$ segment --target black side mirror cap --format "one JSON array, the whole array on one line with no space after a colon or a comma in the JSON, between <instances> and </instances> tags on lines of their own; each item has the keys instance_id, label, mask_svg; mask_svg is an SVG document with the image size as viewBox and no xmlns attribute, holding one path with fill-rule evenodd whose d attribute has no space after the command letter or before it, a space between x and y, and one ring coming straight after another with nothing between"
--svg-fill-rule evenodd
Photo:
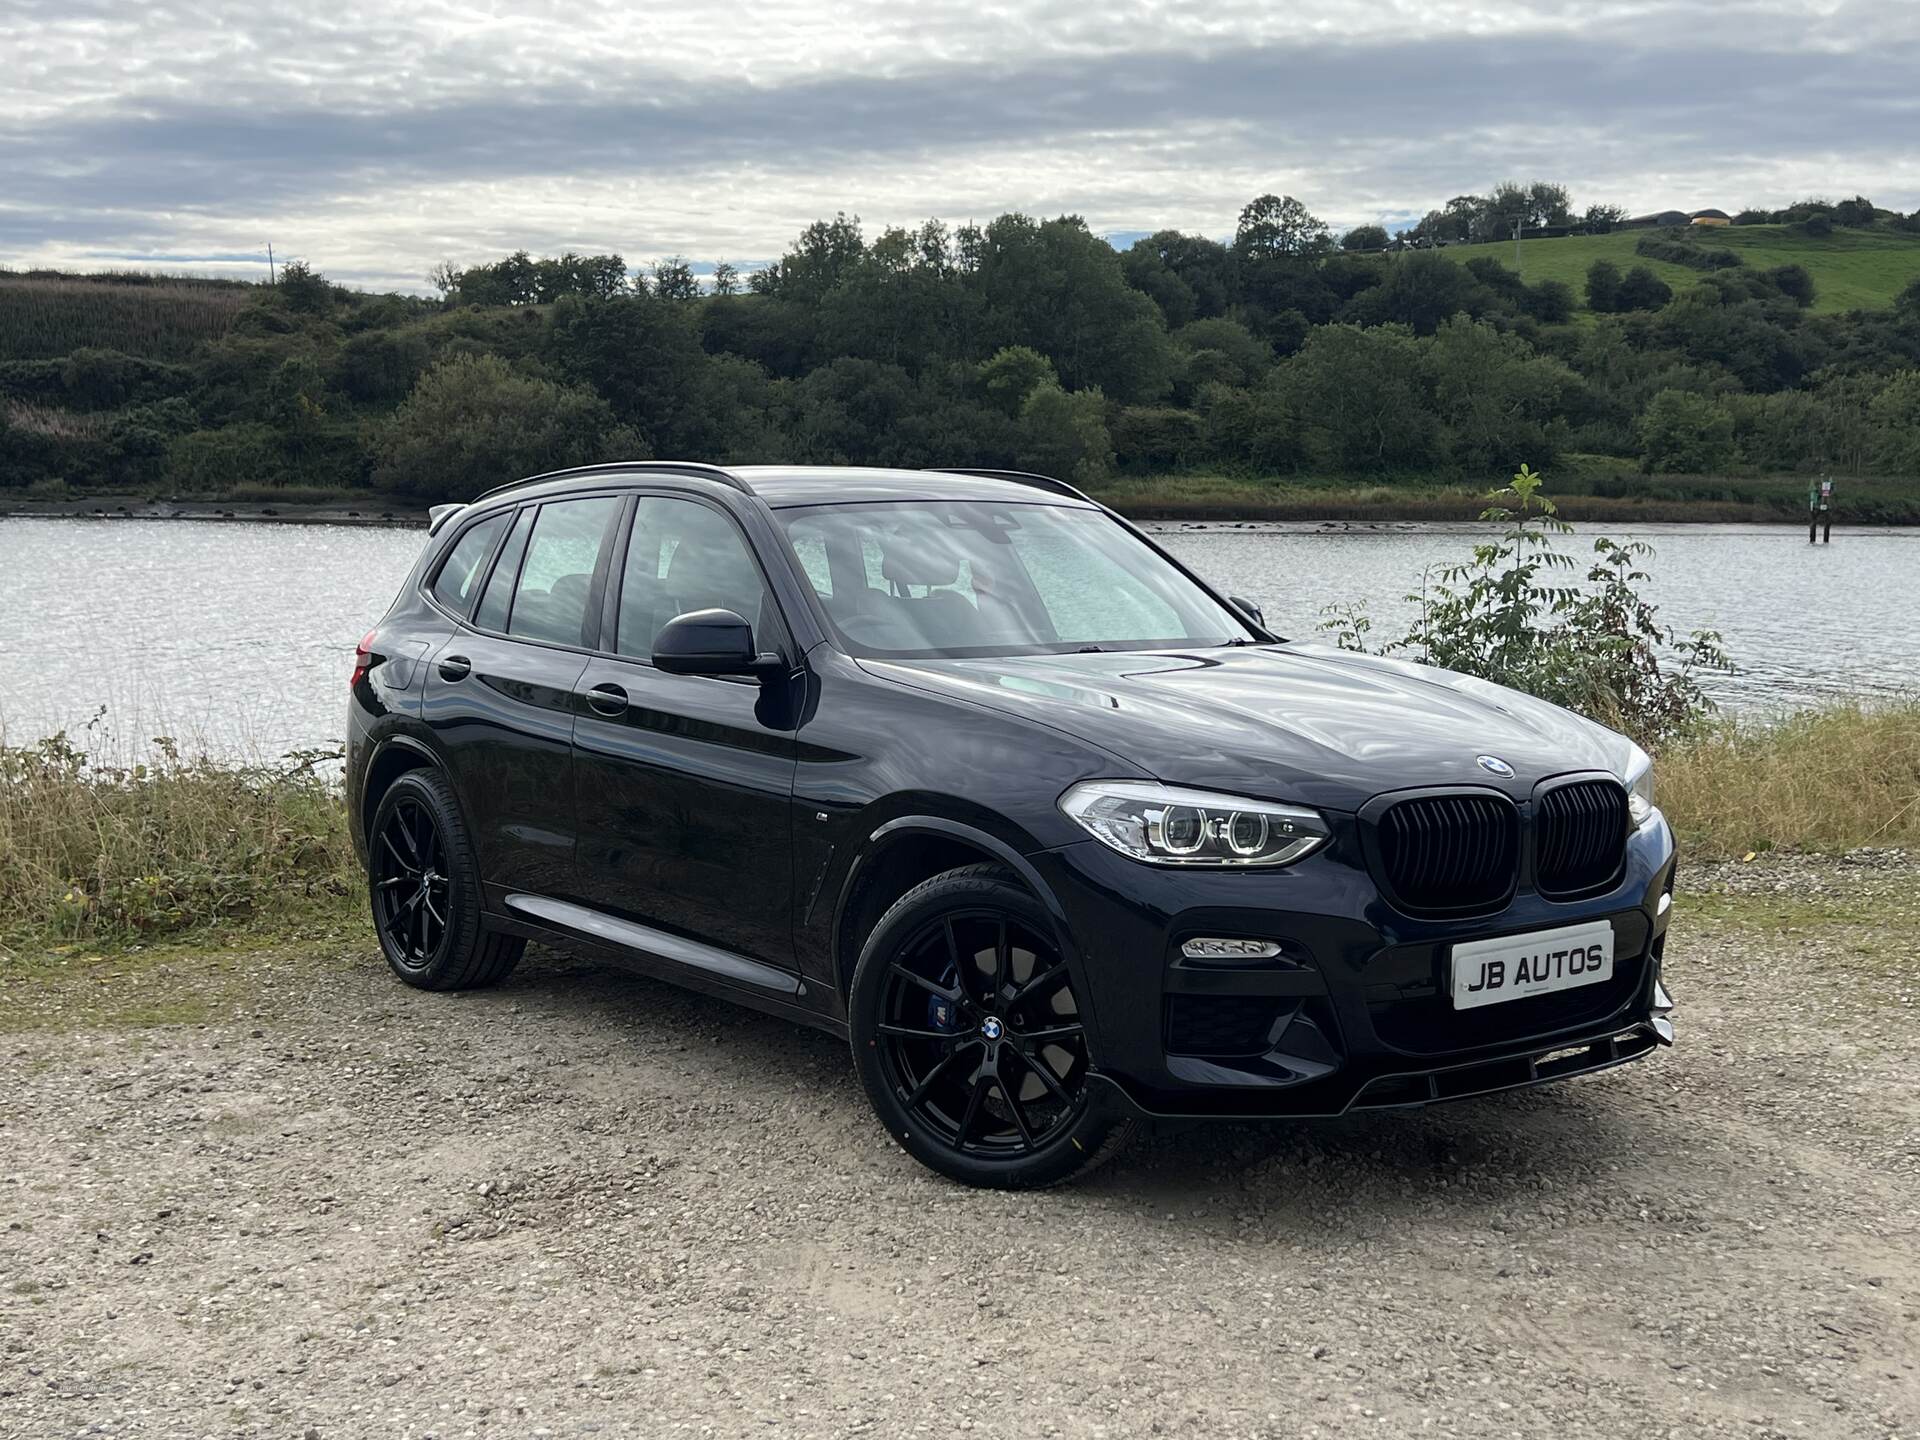
<instances>
[{"instance_id":1,"label":"black side mirror cap","mask_svg":"<svg viewBox=\"0 0 1920 1440\"><path fill-rule=\"evenodd\" d=\"M756 652L750 623L734 611L716 608L684 613L667 622L655 636L651 659L657 669L672 674L718 676L751 676L763 680L786 672L790 668L784 656Z\"/></svg>"},{"instance_id":2,"label":"black side mirror cap","mask_svg":"<svg viewBox=\"0 0 1920 1440\"><path fill-rule=\"evenodd\" d=\"M1264 630L1265 626L1263 613L1260 607L1253 602L1237 595L1228 595L1229 602L1239 610L1257 626Z\"/></svg>"}]
</instances>

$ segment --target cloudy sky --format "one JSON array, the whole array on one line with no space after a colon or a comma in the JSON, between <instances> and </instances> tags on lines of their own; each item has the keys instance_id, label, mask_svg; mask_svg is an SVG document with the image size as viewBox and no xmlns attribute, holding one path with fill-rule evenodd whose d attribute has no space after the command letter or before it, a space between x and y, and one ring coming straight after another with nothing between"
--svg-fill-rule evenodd
<instances>
[{"instance_id":1,"label":"cloudy sky","mask_svg":"<svg viewBox=\"0 0 1920 1440\"><path fill-rule=\"evenodd\" d=\"M868 225L1075 212L1109 235L1172 227L1225 236L1245 199L1266 190L1294 193L1335 225L1403 222L1453 195L1511 177L1563 180L1580 203L1608 199L1632 208L1738 206L1858 192L1906 210L1920 203L1920 0L1014 0L750 0L674 6L570 0L267 3L234 0L0 0L0 264L160 268L246 274L264 268L264 244L356 285L419 290L436 260L465 264L514 249L620 251L633 263L675 253L747 266L773 256L807 221L845 208Z\"/></svg>"}]
</instances>

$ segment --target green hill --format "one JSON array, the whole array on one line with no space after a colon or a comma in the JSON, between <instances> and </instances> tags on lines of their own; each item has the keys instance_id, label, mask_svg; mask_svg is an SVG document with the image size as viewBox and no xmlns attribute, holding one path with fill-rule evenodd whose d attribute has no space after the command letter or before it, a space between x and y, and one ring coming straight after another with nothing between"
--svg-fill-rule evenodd
<instances>
[{"instance_id":1,"label":"green hill","mask_svg":"<svg viewBox=\"0 0 1920 1440\"><path fill-rule=\"evenodd\" d=\"M1920 235L1884 228L1835 230L1826 237L1811 237L1788 225L1756 225L1689 229L1688 236L1704 246L1734 250L1749 268L1764 269L1791 263L1802 265L1814 279L1816 313L1888 308L1903 288L1920 276ZM1703 272L1679 265L1645 259L1635 254L1635 244L1643 235L1667 236L1669 231L1638 229L1605 234L1522 240L1519 253L1523 276L1529 283L1553 279L1569 284L1584 307L1586 270L1597 259L1610 259L1624 271L1634 265L1647 265L1677 290L1697 282ZM1442 253L1462 263L1477 256L1490 256L1510 268L1515 264L1515 245L1511 240L1485 244L1449 246Z\"/></svg>"}]
</instances>

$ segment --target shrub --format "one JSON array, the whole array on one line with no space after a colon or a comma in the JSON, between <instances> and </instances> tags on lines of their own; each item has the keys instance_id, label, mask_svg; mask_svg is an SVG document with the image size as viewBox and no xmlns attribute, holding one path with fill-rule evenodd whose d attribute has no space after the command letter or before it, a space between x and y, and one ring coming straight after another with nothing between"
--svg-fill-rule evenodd
<instances>
[{"instance_id":1,"label":"shrub","mask_svg":"<svg viewBox=\"0 0 1920 1440\"><path fill-rule=\"evenodd\" d=\"M1705 247L1683 241L1664 239L1649 235L1641 237L1636 243L1635 253L1646 258L1708 271L1734 268L1743 264L1742 257L1731 249Z\"/></svg>"},{"instance_id":2,"label":"shrub","mask_svg":"<svg viewBox=\"0 0 1920 1440\"><path fill-rule=\"evenodd\" d=\"M498 357L455 355L426 372L404 404L380 430L376 446L378 483L401 493L431 500L468 499L493 485L551 469L613 458L640 458L643 448L632 430L616 425L608 405L591 391L517 373Z\"/></svg>"},{"instance_id":3,"label":"shrub","mask_svg":"<svg viewBox=\"0 0 1920 1440\"><path fill-rule=\"evenodd\" d=\"M1724 471L1733 461L1733 418L1725 408L1708 397L1675 389L1664 389L1654 396L1641 416L1637 428L1641 443L1643 468L1650 472L1706 474Z\"/></svg>"},{"instance_id":4,"label":"shrub","mask_svg":"<svg viewBox=\"0 0 1920 1440\"><path fill-rule=\"evenodd\" d=\"M1041 384L1028 395L1020 413L1021 466L1080 484L1095 483L1107 477L1114 466L1114 451L1105 420L1106 402L1098 389L1069 392L1054 384Z\"/></svg>"},{"instance_id":5,"label":"shrub","mask_svg":"<svg viewBox=\"0 0 1920 1440\"><path fill-rule=\"evenodd\" d=\"M159 740L154 762L121 767L97 763L61 733L28 747L0 747L0 936L134 937L245 917L310 895L347 893L352 862L344 814L336 789L316 772L320 756L293 757L285 767L224 768L204 759L183 759L171 741Z\"/></svg>"},{"instance_id":6,"label":"shrub","mask_svg":"<svg viewBox=\"0 0 1920 1440\"><path fill-rule=\"evenodd\" d=\"M1199 459L1205 443L1201 417L1193 411L1171 407L1120 407L1112 418L1111 439L1121 467L1138 470L1183 469Z\"/></svg>"},{"instance_id":7,"label":"shrub","mask_svg":"<svg viewBox=\"0 0 1920 1440\"><path fill-rule=\"evenodd\" d=\"M1429 663L1525 691L1601 721L1651 748L1698 731L1714 708L1695 677L1701 667L1724 667L1727 662L1716 632L1697 631L1683 640L1662 624L1642 590L1650 577L1642 566L1654 553L1645 543L1596 538L1586 567L1555 543L1571 531L1540 491L1542 477L1523 466L1507 488L1495 493L1481 518L1506 526L1498 538L1476 545L1470 560L1444 569L1412 599L1419 611L1408 632L1384 646L1387 652L1410 652ZM1362 649L1371 624L1363 612L1332 610L1326 624L1343 648Z\"/></svg>"}]
</instances>

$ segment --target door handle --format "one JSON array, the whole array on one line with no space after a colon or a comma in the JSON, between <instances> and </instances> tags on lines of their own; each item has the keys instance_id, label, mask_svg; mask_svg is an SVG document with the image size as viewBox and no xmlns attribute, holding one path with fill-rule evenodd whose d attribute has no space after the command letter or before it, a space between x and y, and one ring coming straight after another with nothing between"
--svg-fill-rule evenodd
<instances>
[{"instance_id":1,"label":"door handle","mask_svg":"<svg viewBox=\"0 0 1920 1440\"><path fill-rule=\"evenodd\" d=\"M629 703L627 692L618 685L607 683L591 687L586 693L587 705L598 714L608 717L615 717L625 712Z\"/></svg>"},{"instance_id":2,"label":"door handle","mask_svg":"<svg viewBox=\"0 0 1920 1440\"><path fill-rule=\"evenodd\" d=\"M468 676L471 672L471 663L466 657L454 655L443 658L438 665L439 674L447 681L458 681Z\"/></svg>"}]
</instances>

